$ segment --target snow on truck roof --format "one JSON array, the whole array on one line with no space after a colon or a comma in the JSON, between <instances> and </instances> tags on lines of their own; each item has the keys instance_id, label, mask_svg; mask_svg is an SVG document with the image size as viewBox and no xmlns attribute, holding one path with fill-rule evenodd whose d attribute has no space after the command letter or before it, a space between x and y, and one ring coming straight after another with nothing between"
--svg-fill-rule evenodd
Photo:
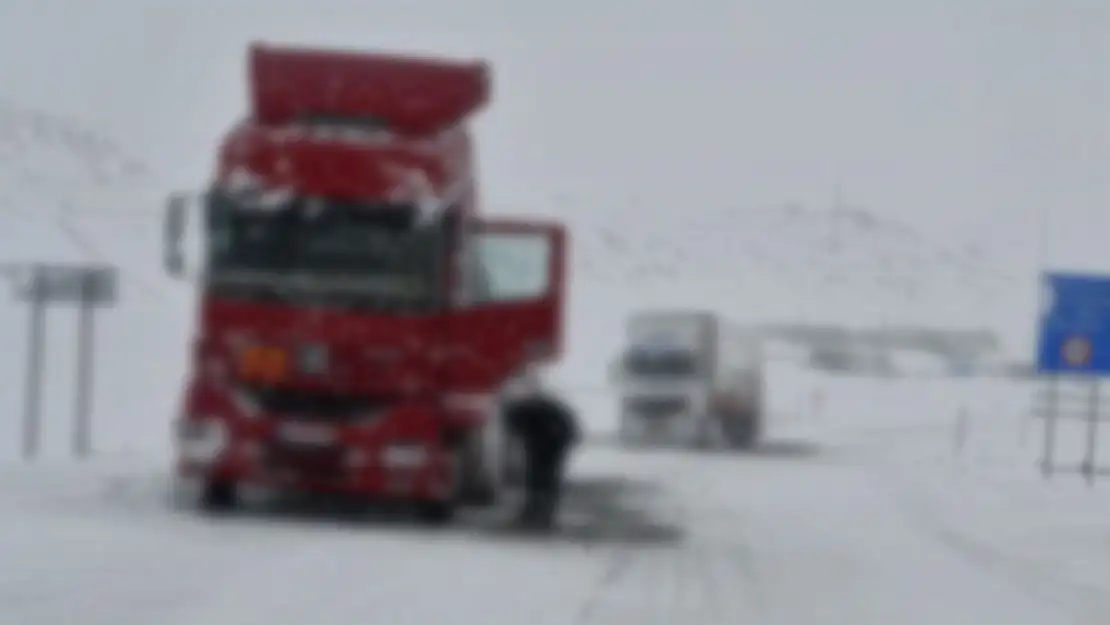
<instances>
[{"instance_id":1,"label":"snow on truck roof","mask_svg":"<svg viewBox=\"0 0 1110 625\"><path fill-rule=\"evenodd\" d=\"M237 172L248 171L259 187L343 199L383 198L434 203L441 207L455 204L472 190L473 181L472 142L463 122L484 107L490 95L490 73L486 64L398 55L253 44L249 54L251 116L232 129L223 144L217 178L226 181Z\"/></svg>"},{"instance_id":2,"label":"snow on truck roof","mask_svg":"<svg viewBox=\"0 0 1110 625\"><path fill-rule=\"evenodd\" d=\"M345 139L309 132L292 131L287 132L246 124L234 129L224 144L217 176L225 181L238 172L247 170L259 187L280 188L341 199L382 198L390 197L394 190L406 194L431 195L451 204L467 193L473 181L470 157L471 144L464 132L447 134L433 146L421 146L408 143L379 143Z\"/></svg>"},{"instance_id":3,"label":"snow on truck roof","mask_svg":"<svg viewBox=\"0 0 1110 625\"><path fill-rule=\"evenodd\" d=\"M405 135L428 135L458 123L481 111L490 99L492 84L491 70L485 61L465 61L377 52L366 52L283 46L255 43L249 51L249 73L252 114L257 123L279 126L300 122L308 118L322 118L375 121L392 132Z\"/></svg>"}]
</instances>

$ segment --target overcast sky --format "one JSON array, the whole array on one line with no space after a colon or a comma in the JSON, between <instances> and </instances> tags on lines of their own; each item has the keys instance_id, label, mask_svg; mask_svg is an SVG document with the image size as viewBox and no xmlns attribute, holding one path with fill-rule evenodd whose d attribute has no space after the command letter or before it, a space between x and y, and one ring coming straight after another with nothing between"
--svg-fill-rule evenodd
<instances>
[{"instance_id":1,"label":"overcast sky","mask_svg":"<svg viewBox=\"0 0 1110 625\"><path fill-rule=\"evenodd\" d=\"M245 44L252 39L440 51L491 58L498 78L494 106L479 123L486 198L525 209L563 195L598 205L634 201L651 211L695 211L704 204L746 206L789 201L828 203L838 185L853 202L942 231L959 229L1008 249L1023 263L1034 255L1038 211L1051 210L1050 261L1110 271L1110 102L1110 3L1105 0L688 0L565 0L558 2L423 0L192 0L188 3L153 0L0 0L0 98L76 117L123 142L176 185L201 185L209 174L216 139L244 108L243 63Z\"/></svg>"}]
</instances>

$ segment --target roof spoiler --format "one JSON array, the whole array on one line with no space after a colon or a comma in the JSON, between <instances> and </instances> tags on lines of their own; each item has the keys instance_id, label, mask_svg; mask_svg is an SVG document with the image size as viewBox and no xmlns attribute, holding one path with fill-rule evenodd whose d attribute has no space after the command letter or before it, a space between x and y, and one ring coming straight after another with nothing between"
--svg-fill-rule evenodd
<instances>
[{"instance_id":1,"label":"roof spoiler","mask_svg":"<svg viewBox=\"0 0 1110 625\"><path fill-rule=\"evenodd\" d=\"M457 123L480 111L490 100L492 78L490 68L485 61L460 61L395 54L300 48L255 43L251 45L249 55L250 92L253 117L262 124L282 125L315 119L343 119L381 126L403 134L428 134Z\"/></svg>"}]
</instances>

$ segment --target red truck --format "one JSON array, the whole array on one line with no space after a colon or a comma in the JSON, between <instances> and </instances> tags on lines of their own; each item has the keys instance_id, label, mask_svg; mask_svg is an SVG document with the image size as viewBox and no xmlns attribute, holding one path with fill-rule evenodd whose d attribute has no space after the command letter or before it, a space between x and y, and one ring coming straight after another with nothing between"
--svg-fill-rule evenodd
<instances>
[{"instance_id":1,"label":"red truck","mask_svg":"<svg viewBox=\"0 0 1110 625\"><path fill-rule=\"evenodd\" d=\"M165 265L171 276L197 281L199 289L190 367L176 424L177 476L199 483L202 506L233 507L243 485L326 493L340 493L411 503L426 520L448 521L460 505L493 503L504 489L513 447L500 418L503 390L535 365L554 362L562 353L566 232L562 224L487 217L480 212L475 151L469 122L490 101L491 71L484 62L254 44L249 51L250 111L223 139L212 185L199 195L172 194L165 208ZM192 209L198 210L204 260L190 272L185 232Z\"/></svg>"}]
</instances>

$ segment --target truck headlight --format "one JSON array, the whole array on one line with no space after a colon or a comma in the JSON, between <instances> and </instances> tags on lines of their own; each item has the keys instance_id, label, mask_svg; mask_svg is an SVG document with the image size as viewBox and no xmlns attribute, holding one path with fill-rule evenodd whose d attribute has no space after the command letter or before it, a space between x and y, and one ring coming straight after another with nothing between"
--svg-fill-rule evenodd
<instances>
[{"instance_id":1,"label":"truck headlight","mask_svg":"<svg viewBox=\"0 0 1110 625\"><path fill-rule=\"evenodd\" d=\"M405 469L414 469L423 466L428 460L428 454L426 448L420 444L399 444L389 446L383 450L381 459L383 464L388 468Z\"/></svg>"},{"instance_id":2,"label":"truck headlight","mask_svg":"<svg viewBox=\"0 0 1110 625\"><path fill-rule=\"evenodd\" d=\"M229 440L229 435L227 427L223 421L209 418L184 420L178 424L178 444L181 457L186 460L198 463L210 463L216 460L227 448Z\"/></svg>"},{"instance_id":3,"label":"truck headlight","mask_svg":"<svg viewBox=\"0 0 1110 625\"><path fill-rule=\"evenodd\" d=\"M261 404L249 393L240 389L236 389L231 392L230 397L231 402L238 415L247 419L255 419L260 417L263 413Z\"/></svg>"}]
</instances>

